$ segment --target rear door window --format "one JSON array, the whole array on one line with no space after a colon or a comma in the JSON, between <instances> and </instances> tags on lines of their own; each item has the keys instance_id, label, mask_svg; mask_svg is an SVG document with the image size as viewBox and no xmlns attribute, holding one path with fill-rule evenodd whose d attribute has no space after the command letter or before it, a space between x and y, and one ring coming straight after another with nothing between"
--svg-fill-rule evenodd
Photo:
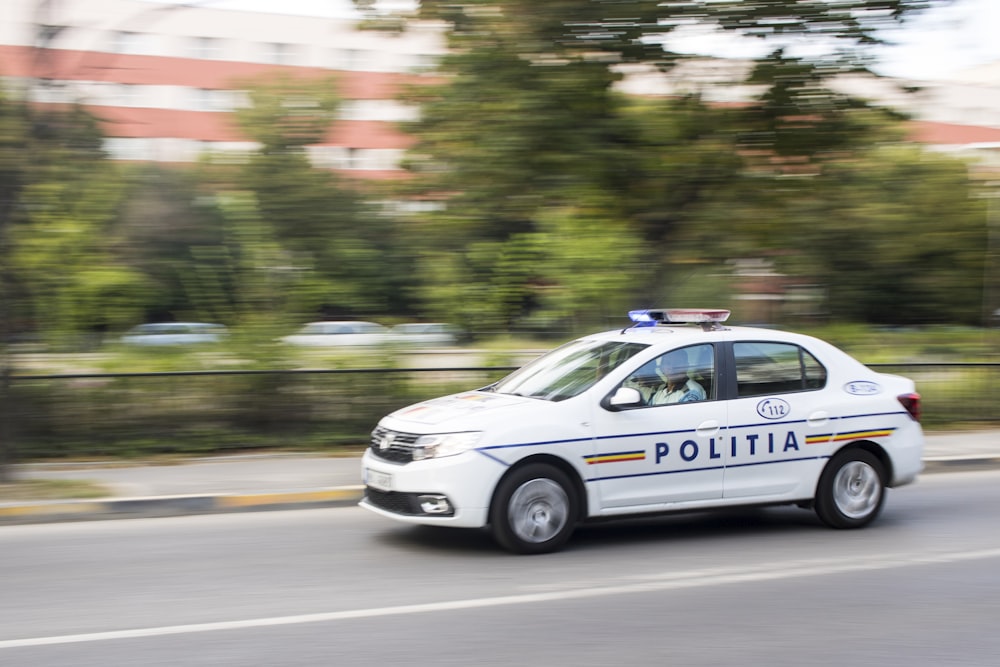
<instances>
[{"instance_id":1,"label":"rear door window","mask_svg":"<svg viewBox=\"0 0 1000 667\"><path fill-rule=\"evenodd\" d=\"M751 342L738 342L733 345L736 369L738 397L744 397L814 390L823 388L826 384L827 374L825 367L810 353L798 345L787 343L755 341Z\"/></svg>"}]
</instances>

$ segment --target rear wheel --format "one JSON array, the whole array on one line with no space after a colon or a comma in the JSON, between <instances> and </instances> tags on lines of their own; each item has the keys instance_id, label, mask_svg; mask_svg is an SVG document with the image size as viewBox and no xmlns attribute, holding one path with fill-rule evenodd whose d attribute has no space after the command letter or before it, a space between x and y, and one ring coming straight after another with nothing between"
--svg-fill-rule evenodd
<instances>
[{"instance_id":1,"label":"rear wheel","mask_svg":"<svg viewBox=\"0 0 1000 667\"><path fill-rule=\"evenodd\" d=\"M852 449L838 453L832 458L820 478L815 501L815 509L820 519L829 526L836 528L859 528L871 522L880 513L885 497L885 468L874 454L860 449Z\"/></svg>"},{"instance_id":2,"label":"rear wheel","mask_svg":"<svg viewBox=\"0 0 1000 667\"><path fill-rule=\"evenodd\" d=\"M495 540L504 548L514 553L531 554L551 552L560 549L571 535L576 523L578 502L574 488L568 476L556 467L547 464L535 463L515 470L501 482L496 491L490 513L492 532Z\"/></svg>"}]
</instances>

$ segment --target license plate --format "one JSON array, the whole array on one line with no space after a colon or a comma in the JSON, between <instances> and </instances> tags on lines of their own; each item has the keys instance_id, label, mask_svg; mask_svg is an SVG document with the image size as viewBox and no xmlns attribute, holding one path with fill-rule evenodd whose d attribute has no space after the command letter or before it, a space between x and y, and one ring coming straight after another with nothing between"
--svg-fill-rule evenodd
<instances>
[{"instance_id":1,"label":"license plate","mask_svg":"<svg viewBox=\"0 0 1000 667\"><path fill-rule=\"evenodd\" d=\"M368 469L366 472L366 484L369 486L382 491L388 491L392 490L392 475L390 474Z\"/></svg>"}]
</instances>

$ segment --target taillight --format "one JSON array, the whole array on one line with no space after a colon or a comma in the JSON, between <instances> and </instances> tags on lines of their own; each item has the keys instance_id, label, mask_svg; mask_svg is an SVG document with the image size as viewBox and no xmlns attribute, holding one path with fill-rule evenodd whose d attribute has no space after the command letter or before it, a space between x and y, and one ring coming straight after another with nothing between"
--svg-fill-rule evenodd
<instances>
[{"instance_id":1,"label":"taillight","mask_svg":"<svg viewBox=\"0 0 1000 667\"><path fill-rule=\"evenodd\" d=\"M897 396L897 398L904 408L915 421L919 422L921 417L921 396L917 393L910 393Z\"/></svg>"}]
</instances>

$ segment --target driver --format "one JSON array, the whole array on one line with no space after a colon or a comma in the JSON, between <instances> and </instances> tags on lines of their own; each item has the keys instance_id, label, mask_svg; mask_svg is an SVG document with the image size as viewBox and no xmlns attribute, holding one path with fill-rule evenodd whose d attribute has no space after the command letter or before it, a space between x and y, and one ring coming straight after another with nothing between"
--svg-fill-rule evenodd
<instances>
[{"instance_id":1,"label":"driver","mask_svg":"<svg viewBox=\"0 0 1000 667\"><path fill-rule=\"evenodd\" d=\"M658 357L656 373L662 381L660 387L654 391L648 400L648 405L660 405L701 401L706 399L706 393L702 385L690 377L685 350L678 350Z\"/></svg>"}]
</instances>

